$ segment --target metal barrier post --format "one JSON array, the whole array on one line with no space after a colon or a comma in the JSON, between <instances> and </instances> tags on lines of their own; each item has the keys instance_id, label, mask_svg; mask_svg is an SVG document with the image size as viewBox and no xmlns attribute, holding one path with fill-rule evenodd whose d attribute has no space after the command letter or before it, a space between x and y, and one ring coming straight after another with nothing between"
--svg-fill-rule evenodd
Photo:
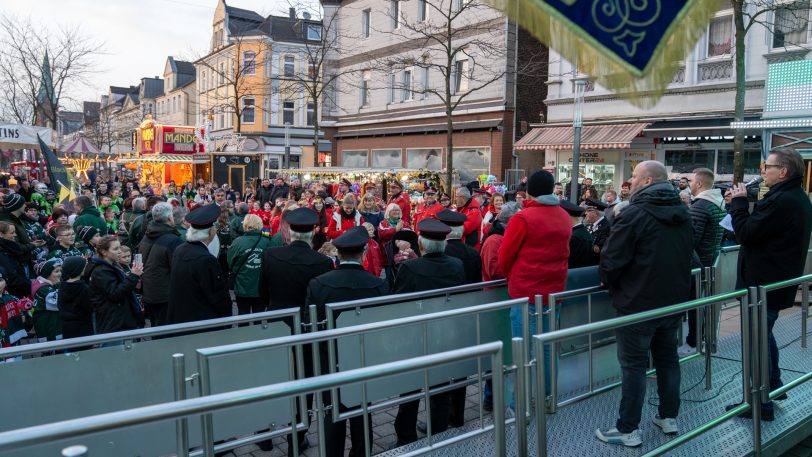
<instances>
[{"instance_id":1,"label":"metal barrier post","mask_svg":"<svg viewBox=\"0 0 812 457\"><path fill-rule=\"evenodd\" d=\"M503 349L501 345L498 350L491 355L492 380L494 395L493 415L495 442L497 450L497 457L506 457L505 411L506 407L504 387ZM431 422L427 411L427 424Z\"/></svg>"},{"instance_id":2,"label":"metal barrier post","mask_svg":"<svg viewBox=\"0 0 812 457\"><path fill-rule=\"evenodd\" d=\"M801 285L802 289L802 295L801 318L802 316L801 325L801 348L807 348L808 330L809 306L809 283L804 283Z\"/></svg>"},{"instance_id":3,"label":"metal barrier post","mask_svg":"<svg viewBox=\"0 0 812 457\"><path fill-rule=\"evenodd\" d=\"M750 325L750 304L754 302L754 294L752 289L750 289L747 296L741 299L740 317L741 339L742 380L742 387L743 401L751 404L751 363L749 355L751 342Z\"/></svg>"},{"instance_id":4,"label":"metal barrier post","mask_svg":"<svg viewBox=\"0 0 812 457\"><path fill-rule=\"evenodd\" d=\"M697 309L697 314L704 314L704 341L705 363L705 390L712 390L712 350L711 346L712 338L711 334L715 326L713 316L712 309L713 305L709 305L704 308L701 313ZM700 332L696 338L700 338Z\"/></svg>"},{"instance_id":5,"label":"metal barrier post","mask_svg":"<svg viewBox=\"0 0 812 457\"><path fill-rule=\"evenodd\" d=\"M550 392L551 400L548 409L550 414L556 413L557 409L558 388L557 377L558 342L553 342L550 346ZM550 332L557 330L557 321L556 317L557 313L556 304L553 294L548 296L548 327ZM546 363L543 352L536 355L540 363ZM537 329L540 333L544 333L541 329Z\"/></svg>"},{"instance_id":6,"label":"metal barrier post","mask_svg":"<svg viewBox=\"0 0 812 457\"><path fill-rule=\"evenodd\" d=\"M547 435L546 400L545 387L546 389L545 374L545 365L542 359L539 363L538 356L539 353L543 354L544 346L542 342L538 339L534 339L533 344L535 353L537 357L537 361L535 369L536 373L536 408L537 442L537 451L538 457L546 457L548 452L547 445Z\"/></svg>"},{"instance_id":7,"label":"metal barrier post","mask_svg":"<svg viewBox=\"0 0 812 457\"><path fill-rule=\"evenodd\" d=\"M522 338L524 343L522 364L528 363L530 358L530 346L531 342L530 335L530 325L529 304L526 300L522 305L522 314L523 320L522 331L523 333ZM532 409L530 404L532 396L531 390L531 383L529 377L529 370L524 369L525 400L526 398L525 411L528 412ZM529 365L525 365L526 368Z\"/></svg>"},{"instance_id":8,"label":"metal barrier post","mask_svg":"<svg viewBox=\"0 0 812 457\"><path fill-rule=\"evenodd\" d=\"M325 429L324 422L328 413L324 410L324 406L322 396L323 392L318 391L314 393L316 401L316 409L315 414L318 415L317 420L317 429L319 444L319 457L326 457ZM313 369L314 376L321 376L321 368L319 347L319 343L315 342L312 345ZM309 319L311 326L311 331L318 331L317 325L318 319L316 304L315 305L309 305ZM337 408L338 403L337 399L331 398L331 403L334 403L333 407ZM293 437L293 441L298 441L298 435L294 433Z\"/></svg>"},{"instance_id":9,"label":"metal barrier post","mask_svg":"<svg viewBox=\"0 0 812 457\"><path fill-rule=\"evenodd\" d=\"M205 457L215 457L214 449L213 426L213 417L211 412L201 415L202 449ZM201 397L207 396L211 394L210 375L208 360L207 358L198 353L198 365L200 373L199 392Z\"/></svg>"},{"instance_id":10,"label":"metal barrier post","mask_svg":"<svg viewBox=\"0 0 812 457\"><path fill-rule=\"evenodd\" d=\"M75 445L63 449L60 454L64 457L88 457L88 447L81 445Z\"/></svg>"},{"instance_id":11,"label":"metal barrier post","mask_svg":"<svg viewBox=\"0 0 812 457\"><path fill-rule=\"evenodd\" d=\"M186 400L185 369L185 357L183 353L176 353L172 355L174 386L174 400ZM176 420L176 431L177 457L188 457L189 444L188 433L188 419L184 417Z\"/></svg>"},{"instance_id":12,"label":"metal barrier post","mask_svg":"<svg viewBox=\"0 0 812 457\"><path fill-rule=\"evenodd\" d=\"M515 380L516 378L516 420L515 424L517 437L517 457L527 457L527 440L526 415L525 378L525 366L524 341L520 338L512 338L513 361L516 366Z\"/></svg>"},{"instance_id":13,"label":"metal barrier post","mask_svg":"<svg viewBox=\"0 0 812 457\"><path fill-rule=\"evenodd\" d=\"M759 287L758 291L759 295L759 343L760 353L759 357L761 373L760 380L761 402L765 403L769 402L770 383L769 364L769 347L768 312L766 290L764 287Z\"/></svg>"},{"instance_id":14,"label":"metal barrier post","mask_svg":"<svg viewBox=\"0 0 812 457\"><path fill-rule=\"evenodd\" d=\"M750 305L750 329L751 333L750 342L749 355L751 362L750 366L752 379L751 384L751 409L753 425L753 441L754 455L761 456L761 389L762 385L761 376L761 352L762 338L760 334L760 319L759 312L761 305L759 298L758 288L752 287L749 292L756 298ZM743 354L743 358L748 356Z\"/></svg>"}]
</instances>

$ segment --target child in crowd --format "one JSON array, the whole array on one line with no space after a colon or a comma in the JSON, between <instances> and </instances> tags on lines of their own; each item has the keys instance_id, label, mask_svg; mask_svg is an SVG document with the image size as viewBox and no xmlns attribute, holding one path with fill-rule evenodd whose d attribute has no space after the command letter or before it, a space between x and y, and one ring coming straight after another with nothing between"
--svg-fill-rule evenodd
<instances>
[{"instance_id":1,"label":"child in crowd","mask_svg":"<svg viewBox=\"0 0 812 457\"><path fill-rule=\"evenodd\" d=\"M90 293L88 284L82 277L87 262L84 257L78 256L64 258L62 269L62 274L57 301L57 305L62 323L62 333L64 338L73 338L85 336L90 336L94 334L92 304L89 298Z\"/></svg>"},{"instance_id":2,"label":"child in crowd","mask_svg":"<svg viewBox=\"0 0 812 457\"><path fill-rule=\"evenodd\" d=\"M334 266L337 266L338 262L338 252L336 247L330 242L325 242L322 246L318 251L318 252L323 254L329 257L333 262Z\"/></svg>"},{"instance_id":3,"label":"child in crowd","mask_svg":"<svg viewBox=\"0 0 812 457\"><path fill-rule=\"evenodd\" d=\"M6 272L0 268L0 344L3 348L18 345L21 339L26 337L27 333L26 329L28 310L24 301L13 295L9 294L6 288L7 284L6 279Z\"/></svg>"},{"instance_id":4,"label":"child in crowd","mask_svg":"<svg viewBox=\"0 0 812 457\"><path fill-rule=\"evenodd\" d=\"M95 255L97 245L102 236L97 228L90 226L77 227L78 231L76 234L79 241L77 246L85 257L89 259Z\"/></svg>"},{"instance_id":5,"label":"child in crowd","mask_svg":"<svg viewBox=\"0 0 812 457\"><path fill-rule=\"evenodd\" d=\"M58 299L58 290L61 277L63 261L59 258L53 258L38 265L39 269L38 277L32 282L32 293L34 297L33 322L38 342L54 341L62 338L62 325L57 303Z\"/></svg>"},{"instance_id":6,"label":"child in crowd","mask_svg":"<svg viewBox=\"0 0 812 457\"><path fill-rule=\"evenodd\" d=\"M122 270L126 273L130 272L132 261L132 253L131 249L127 246L121 245L120 248L120 253L118 265Z\"/></svg>"}]
</instances>

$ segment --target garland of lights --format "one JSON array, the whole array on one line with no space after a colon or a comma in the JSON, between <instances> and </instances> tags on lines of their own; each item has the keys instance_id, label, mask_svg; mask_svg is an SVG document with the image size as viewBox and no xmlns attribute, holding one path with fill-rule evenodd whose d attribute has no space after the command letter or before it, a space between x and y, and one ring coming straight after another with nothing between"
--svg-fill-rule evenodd
<instances>
[{"instance_id":1,"label":"garland of lights","mask_svg":"<svg viewBox=\"0 0 812 457\"><path fill-rule=\"evenodd\" d=\"M299 176L306 181L319 180L330 180L337 181L341 179L346 179L354 183L353 187L357 187L356 192L366 183L387 180L398 180L402 182L406 190L423 192L427 184L431 184L434 188L442 191L444 187L440 172L421 169L380 169L360 168L356 169L350 168L327 168L316 167L312 168L284 169L276 173L287 176Z\"/></svg>"}]
</instances>

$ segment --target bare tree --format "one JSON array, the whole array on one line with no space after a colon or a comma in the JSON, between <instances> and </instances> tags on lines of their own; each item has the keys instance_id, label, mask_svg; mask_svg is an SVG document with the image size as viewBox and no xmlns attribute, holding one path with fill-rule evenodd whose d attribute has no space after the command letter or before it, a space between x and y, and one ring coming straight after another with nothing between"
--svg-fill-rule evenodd
<instances>
[{"instance_id":1,"label":"bare tree","mask_svg":"<svg viewBox=\"0 0 812 457\"><path fill-rule=\"evenodd\" d=\"M77 27L66 27L55 30L36 24L30 19L3 14L0 18L0 42L5 50L0 56L0 115L24 124L34 124L39 112L44 117L44 121L54 127L58 125L57 120L60 107L70 99L69 94L76 86L87 83L87 77L97 71L95 57L102 53L102 45L83 35Z\"/></svg>"},{"instance_id":2,"label":"bare tree","mask_svg":"<svg viewBox=\"0 0 812 457\"><path fill-rule=\"evenodd\" d=\"M244 103L248 97L267 97L270 93L270 78L263 69L270 66L271 45L268 37L259 33L252 34L234 33L229 36L229 43L224 47L194 61L205 69L207 81L202 81L206 92L214 92L214 96L207 96L208 110L212 113L225 113L235 118L233 132L241 133L243 112L253 110L254 114L263 111L263 107ZM202 94L199 94L198 106L203 106ZM215 84L209 86L212 74ZM199 72L197 77L202 77L203 73ZM262 71L262 77L258 72Z\"/></svg>"},{"instance_id":3,"label":"bare tree","mask_svg":"<svg viewBox=\"0 0 812 457\"><path fill-rule=\"evenodd\" d=\"M380 31L398 36L404 44L404 51L397 55L379 59L376 63L376 71L388 73L387 90L393 91L391 96L406 92L434 97L443 103L447 126L446 145L446 181L450 187L453 182L453 115L456 110L467 98L504 79L513 63L504 61L506 57L504 16L483 0L428 0L420 3L422 11L412 21L401 11L390 9L388 14L393 26L390 30ZM432 75L441 75L440 84L415 85L414 78L397 80L395 72L407 68L415 68Z\"/></svg>"},{"instance_id":4,"label":"bare tree","mask_svg":"<svg viewBox=\"0 0 812 457\"><path fill-rule=\"evenodd\" d=\"M733 8L735 41L735 63L736 85L734 113L734 121L739 122L744 120L746 88L746 36L755 24L759 24L766 28L773 39L774 43L779 42L784 46L802 45L806 43L795 42L782 30L776 30L775 19L772 24L767 22L768 13L775 13L780 12L784 18L794 22L801 27L800 33L805 37L809 27L809 16L810 0L797 0L782 2L775 0L730 0ZM743 129L734 129L734 170L733 183L742 182L744 175L744 147L745 133Z\"/></svg>"},{"instance_id":5,"label":"bare tree","mask_svg":"<svg viewBox=\"0 0 812 457\"><path fill-rule=\"evenodd\" d=\"M100 151L106 151L111 154L116 132L114 129L114 125L111 113L105 110L100 110L98 118L91 123L84 126L85 136L98 147Z\"/></svg>"},{"instance_id":6,"label":"bare tree","mask_svg":"<svg viewBox=\"0 0 812 457\"><path fill-rule=\"evenodd\" d=\"M307 72L295 72L291 75L280 74L280 83L274 88L280 93L290 93L303 92L308 100L313 104L313 135L314 161L313 166L318 166L319 136L321 121L320 113L323 107L336 108L338 104L336 98L341 86L338 81L359 71L354 69L339 69L334 63L334 59L342 55L341 46L345 37L340 33L338 22L338 15L333 14L326 17L320 3L315 5L310 2L301 2L288 0L289 7L309 14L314 18L322 18L319 40L311 40L304 36L304 60L303 65L307 65Z\"/></svg>"}]
</instances>

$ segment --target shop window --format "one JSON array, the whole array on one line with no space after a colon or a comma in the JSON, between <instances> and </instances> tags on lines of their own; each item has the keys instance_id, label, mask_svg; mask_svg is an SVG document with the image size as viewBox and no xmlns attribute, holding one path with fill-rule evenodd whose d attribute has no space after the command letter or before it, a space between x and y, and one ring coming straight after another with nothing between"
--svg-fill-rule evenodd
<instances>
[{"instance_id":1,"label":"shop window","mask_svg":"<svg viewBox=\"0 0 812 457\"><path fill-rule=\"evenodd\" d=\"M402 151L399 149L386 149L382 150L372 150L372 168L398 168L402 167Z\"/></svg>"},{"instance_id":2,"label":"shop window","mask_svg":"<svg viewBox=\"0 0 812 457\"><path fill-rule=\"evenodd\" d=\"M479 175L485 174L489 174L490 170L490 148L484 147L479 148L455 148L453 151L453 167L459 174L460 182L469 182L478 178Z\"/></svg>"},{"instance_id":3,"label":"shop window","mask_svg":"<svg viewBox=\"0 0 812 457\"><path fill-rule=\"evenodd\" d=\"M306 121L308 126L313 126L315 123L315 104L312 102L308 102L307 105Z\"/></svg>"},{"instance_id":4,"label":"shop window","mask_svg":"<svg viewBox=\"0 0 812 457\"><path fill-rule=\"evenodd\" d=\"M406 152L406 168L413 169L422 169L439 171L442 167L442 149L435 149L428 148L424 149L407 149Z\"/></svg>"},{"instance_id":5,"label":"shop window","mask_svg":"<svg viewBox=\"0 0 812 457\"><path fill-rule=\"evenodd\" d=\"M347 150L342 152L341 157L341 166L347 167L362 168L368 168L368 150Z\"/></svg>"},{"instance_id":6,"label":"shop window","mask_svg":"<svg viewBox=\"0 0 812 457\"><path fill-rule=\"evenodd\" d=\"M256 68L256 53L251 51L244 51L243 54L243 74L248 75L254 75Z\"/></svg>"},{"instance_id":7,"label":"shop window","mask_svg":"<svg viewBox=\"0 0 812 457\"><path fill-rule=\"evenodd\" d=\"M295 111L295 103L292 101L283 101L283 125L286 124L294 125Z\"/></svg>"},{"instance_id":8,"label":"shop window","mask_svg":"<svg viewBox=\"0 0 812 457\"><path fill-rule=\"evenodd\" d=\"M760 174L760 166L762 158L760 149L745 149L744 154L744 175L755 175ZM717 168L716 173L720 175L725 174L733 174L734 154L732 150L719 150L718 155Z\"/></svg>"},{"instance_id":9,"label":"shop window","mask_svg":"<svg viewBox=\"0 0 812 457\"><path fill-rule=\"evenodd\" d=\"M799 1L791 6L776 9L774 13L773 28L773 48L803 45L807 43L807 39L809 20L809 12L808 1L805 8L800 8Z\"/></svg>"},{"instance_id":10,"label":"shop window","mask_svg":"<svg viewBox=\"0 0 812 457\"><path fill-rule=\"evenodd\" d=\"M667 150L665 153L665 167L671 167L671 173L691 173L697 168L706 168L713 169L715 152L714 150Z\"/></svg>"},{"instance_id":11,"label":"shop window","mask_svg":"<svg viewBox=\"0 0 812 457\"><path fill-rule=\"evenodd\" d=\"M255 102L254 98L249 98L247 97L243 99L242 118L242 122L247 124L254 123L255 115Z\"/></svg>"}]
</instances>

